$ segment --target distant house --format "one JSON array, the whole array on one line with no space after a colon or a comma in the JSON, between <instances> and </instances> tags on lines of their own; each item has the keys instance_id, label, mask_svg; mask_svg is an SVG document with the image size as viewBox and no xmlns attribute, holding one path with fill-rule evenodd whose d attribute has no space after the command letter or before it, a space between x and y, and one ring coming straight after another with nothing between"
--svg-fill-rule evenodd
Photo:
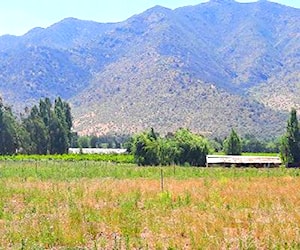
<instances>
[{"instance_id":1,"label":"distant house","mask_svg":"<svg viewBox=\"0 0 300 250\"><path fill-rule=\"evenodd\" d=\"M226 155L207 155L206 160L206 165L207 167L212 166L222 166L229 167L233 166L240 167L279 167L282 163L280 157L262 156L246 156Z\"/></svg>"},{"instance_id":2,"label":"distant house","mask_svg":"<svg viewBox=\"0 0 300 250\"><path fill-rule=\"evenodd\" d=\"M124 154L128 151L126 149L122 149L106 148L69 148L68 153L69 151L69 154L104 154Z\"/></svg>"}]
</instances>

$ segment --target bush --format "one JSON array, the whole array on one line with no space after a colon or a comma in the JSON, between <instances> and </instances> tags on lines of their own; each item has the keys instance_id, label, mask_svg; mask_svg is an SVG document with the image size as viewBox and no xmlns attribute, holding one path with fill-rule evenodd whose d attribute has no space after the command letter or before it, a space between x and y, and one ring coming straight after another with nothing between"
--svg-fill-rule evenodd
<instances>
[{"instance_id":1,"label":"bush","mask_svg":"<svg viewBox=\"0 0 300 250\"><path fill-rule=\"evenodd\" d=\"M181 165L188 164L192 166L204 166L206 162L206 156L209 152L209 148L208 141L201 136L196 135L192 133L186 129L180 129L173 135L164 138L160 137L152 128L150 132L144 132L135 136L133 140L133 144L132 151L134 155L135 162L139 165L145 166L146 165L151 165L155 166L160 165L170 165L175 163Z\"/></svg>"}]
</instances>

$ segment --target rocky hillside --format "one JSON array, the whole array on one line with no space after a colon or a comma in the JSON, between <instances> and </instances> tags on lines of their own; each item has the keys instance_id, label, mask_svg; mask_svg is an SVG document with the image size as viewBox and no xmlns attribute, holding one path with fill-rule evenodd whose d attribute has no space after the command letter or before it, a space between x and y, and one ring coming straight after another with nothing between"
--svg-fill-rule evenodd
<instances>
[{"instance_id":1,"label":"rocky hillside","mask_svg":"<svg viewBox=\"0 0 300 250\"><path fill-rule=\"evenodd\" d=\"M75 121L75 129L86 134L100 134L112 132L130 133L153 127L162 132L172 131L180 127L188 127L197 132L213 136L225 136L233 126L242 134L254 134L258 136L277 136L284 132L287 112L292 106L300 108L300 78L300 10L262 0L257 2L244 4L229 0L212 0L207 3L172 10L159 6L154 7L121 23L104 24L68 18L46 29L37 28L20 37L10 36L0 36L0 91L4 99L18 110L44 96L54 97L60 95L72 103Z\"/></svg>"}]
</instances>

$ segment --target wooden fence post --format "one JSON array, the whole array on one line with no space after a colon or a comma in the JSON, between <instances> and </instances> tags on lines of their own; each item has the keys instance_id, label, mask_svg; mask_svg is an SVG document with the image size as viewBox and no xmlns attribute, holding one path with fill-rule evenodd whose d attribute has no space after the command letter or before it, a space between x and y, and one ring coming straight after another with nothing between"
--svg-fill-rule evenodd
<instances>
[{"instance_id":1,"label":"wooden fence post","mask_svg":"<svg viewBox=\"0 0 300 250\"><path fill-rule=\"evenodd\" d=\"M161 167L161 190L163 193L164 189L164 181L163 170Z\"/></svg>"}]
</instances>

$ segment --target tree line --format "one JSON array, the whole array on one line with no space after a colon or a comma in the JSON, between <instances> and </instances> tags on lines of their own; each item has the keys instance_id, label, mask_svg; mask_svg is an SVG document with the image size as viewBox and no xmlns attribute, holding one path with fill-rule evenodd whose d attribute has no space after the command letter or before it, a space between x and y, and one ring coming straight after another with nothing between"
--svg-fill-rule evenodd
<instances>
[{"instance_id":1,"label":"tree line","mask_svg":"<svg viewBox=\"0 0 300 250\"><path fill-rule=\"evenodd\" d=\"M24 114L20 118L16 118L13 114L11 107L5 106L0 98L0 155L10 155L18 153L29 154L63 154L68 153L69 146L78 147L121 147L127 147L128 151L134 155L135 160L138 165L168 165L173 164L199 166L205 165L206 155L211 152L222 151L229 155L239 155L243 152L279 152L284 162L290 165L296 164L300 165L300 133L296 110L292 108L287 124L286 132L279 141L275 142L264 143L249 135L241 139L233 128L230 135L223 140L218 139L210 140L200 135L194 134L187 129L182 128L173 133L169 133L163 137L152 129L150 131L137 134L131 137L127 136L120 136L112 135L102 136L79 137L76 133L72 132L72 118L70 105L59 97L52 104L49 98L42 99L30 109L26 109Z\"/></svg>"},{"instance_id":2,"label":"tree line","mask_svg":"<svg viewBox=\"0 0 300 250\"><path fill-rule=\"evenodd\" d=\"M34 105L31 109L26 108L25 112L19 120L14 116L10 107L4 105L2 100L0 100L0 155L11 155L17 153L17 152L27 154L63 154L68 152L68 149L72 139L72 132L71 134L72 122L71 109L69 104L59 97L55 99L54 104L52 104L49 98L41 99L38 105Z\"/></svg>"},{"instance_id":3,"label":"tree line","mask_svg":"<svg viewBox=\"0 0 300 250\"><path fill-rule=\"evenodd\" d=\"M264 144L254 137L249 136L244 139L240 138L236 131L232 128L230 135L222 141L218 140L209 141L204 137L192 133L186 129L180 129L174 134L169 133L164 137L162 137L152 129L148 132L144 132L134 136L132 139L130 149L134 156L136 163L140 165L164 165L177 164L182 165L186 164L194 166L204 166L205 164L207 154L212 152L221 151L228 155L240 155L244 152L274 152L279 153L284 163L288 166L295 166L300 167L300 130L296 110L292 108L287 124L286 133L278 141L266 143ZM254 149L259 149L262 151L256 150Z\"/></svg>"},{"instance_id":4,"label":"tree line","mask_svg":"<svg viewBox=\"0 0 300 250\"><path fill-rule=\"evenodd\" d=\"M247 134L242 137L241 137L237 135L239 138L239 142L241 146L240 151L244 153L279 153L280 151L281 138L277 138L259 139L254 135L250 134ZM216 152L224 152L226 147L226 140L228 140L228 136L224 139L215 137L216 138L210 139L210 143L215 153ZM236 133L235 129L234 132Z\"/></svg>"},{"instance_id":5,"label":"tree line","mask_svg":"<svg viewBox=\"0 0 300 250\"><path fill-rule=\"evenodd\" d=\"M98 135L92 135L88 136L86 135L82 136L78 136L78 135L74 133L73 139L71 143L71 147L74 148L126 148L127 146L127 142L130 140L131 136L126 134L122 135L118 134L110 134L102 135L96 136Z\"/></svg>"},{"instance_id":6,"label":"tree line","mask_svg":"<svg viewBox=\"0 0 300 250\"><path fill-rule=\"evenodd\" d=\"M134 155L135 162L139 165L143 166L152 165L156 166L161 165L170 165L174 164L179 165L204 166L206 162L206 155L214 151L209 140L202 136L193 133L187 129L181 128L174 133L168 133L165 137L161 137L153 128L148 132L143 132L134 136L131 140L130 146L128 150ZM223 143L224 147L223 149L226 154L233 155L237 155L241 154L242 147L241 140L233 128L230 135Z\"/></svg>"}]
</instances>

